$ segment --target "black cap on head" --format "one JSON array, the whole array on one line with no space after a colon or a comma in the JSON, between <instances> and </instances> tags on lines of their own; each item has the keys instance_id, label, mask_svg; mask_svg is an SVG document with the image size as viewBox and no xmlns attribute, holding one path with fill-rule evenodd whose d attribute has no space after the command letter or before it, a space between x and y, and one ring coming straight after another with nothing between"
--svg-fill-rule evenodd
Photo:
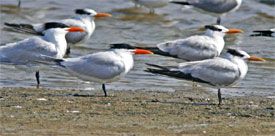
<instances>
[{"instance_id":1,"label":"black cap on head","mask_svg":"<svg viewBox=\"0 0 275 136\"><path fill-rule=\"evenodd\" d=\"M222 29L215 27L217 26L211 25L205 25L205 28L208 29L215 31L220 31L221 33Z\"/></svg>"},{"instance_id":2,"label":"black cap on head","mask_svg":"<svg viewBox=\"0 0 275 136\"><path fill-rule=\"evenodd\" d=\"M44 28L45 30L53 28L65 28L69 27L69 26L62 23L54 22L47 22L49 23L45 23Z\"/></svg>"},{"instance_id":3,"label":"black cap on head","mask_svg":"<svg viewBox=\"0 0 275 136\"><path fill-rule=\"evenodd\" d=\"M228 50L227 48L227 53L229 53L234 56L244 57L245 55L240 52L236 49L229 48Z\"/></svg>"},{"instance_id":4,"label":"black cap on head","mask_svg":"<svg viewBox=\"0 0 275 136\"><path fill-rule=\"evenodd\" d=\"M76 14L85 15L89 15L92 14L83 9L76 9L75 12Z\"/></svg>"}]
</instances>

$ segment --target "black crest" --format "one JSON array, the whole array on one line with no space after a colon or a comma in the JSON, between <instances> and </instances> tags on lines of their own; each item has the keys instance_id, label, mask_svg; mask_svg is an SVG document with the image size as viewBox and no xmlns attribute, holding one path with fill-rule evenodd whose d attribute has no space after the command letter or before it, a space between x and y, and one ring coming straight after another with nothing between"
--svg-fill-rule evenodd
<instances>
[{"instance_id":1,"label":"black crest","mask_svg":"<svg viewBox=\"0 0 275 136\"><path fill-rule=\"evenodd\" d=\"M233 49L227 49L227 53L229 53L234 56L244 57L245 56L238 51L239 50Z\"/></svg>"},{"instance_id":2,"label":"black crest","mask_svg":"<svg viewBox=\"0 0 275 136\"><path fill-rule=\"evenodd\" d=\"M249 36L266 36L271 37L274 32L270 30L257 30L253 31L254 33Z\"/></svg>"},{"instance_id":3,"label":"black crest","mask_svg":"<svg viewBox=\"0 0 275 136\"><path fill-rule=\"evenodd\" d=\"M49 23L45 23L44 28L45 30L53 28L65 28L70 27L62 23L54 22L47 22Z\"/></svg>"},{"instance_id":4,"label":"black crest","mask_svg":"<svg viewBox=\"0 0 275 136\"><path fill-rule=\"evenodd\" d=\"M89 15L92 14L83 9L76 9L75 12L76 14L85 15Z\"/></svg>"},{"instance_id":5,"label":"black crest","mask_svg":"<svg viewBox=\"0 0 275 136\"><path fill-rule=\"evenodd\" d=\"M205 28L208 29L215 31L221 31L223 30L216 27L217 26L210 25L206 25Z\"/></svg>"}]
</instances>

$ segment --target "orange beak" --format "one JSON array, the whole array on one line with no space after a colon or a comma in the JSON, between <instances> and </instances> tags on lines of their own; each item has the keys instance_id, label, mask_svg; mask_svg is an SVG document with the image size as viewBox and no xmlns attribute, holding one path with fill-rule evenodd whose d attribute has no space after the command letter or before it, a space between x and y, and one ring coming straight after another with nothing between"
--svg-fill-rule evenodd
<instances>
[{"instance_id":1,"label":"orange beak","mask_svg":"<svg viewBox=\"0 0 275 136\"><path fill-rule=\"evenodd\" d=\"M69 27L69 29L67 29L67 31L72 32L85 32L85 30L83 28L79 27Z\"/></svg>"},{"instance_id":2,"label":"orange beak","mask_svg":"<svg viewBox=\"0 0 275 136\"><path fill-rule=\"evenodd\" d=\"M94 16L97 17L111 17L113 15L106 13L98 13Z\"/></svg>"},{"instance_id":3,"label":"orange beak","mask_svg":"<svg viewBox=\"0 0 275 136\"><path fill-rule=\"evenodd\" d=\"M239 29L228 29L230 30L225 33L230 34L241 33L245 32L243 30Z\"/></svg>"},{"instance_id":4,"label":"orange beak","mask_svg":"<svg viewBox=\"0 0 275 136\"><path fill-rule=\"evenodd\" d=\"M247 59L250 61L267 61L265 59L255 56L249 56L251 57Z\"/></svg>"},{"instance_id":5,"label":"orange beak","mask_svg":"<svg viewBox=\"0 0 275 136\"><path fill-rule=\"evenodd\" d=\"M135 49L134 52L134 54L154 54L154 53L148 50L140 49Z\"/></svg>"}]
</instances>

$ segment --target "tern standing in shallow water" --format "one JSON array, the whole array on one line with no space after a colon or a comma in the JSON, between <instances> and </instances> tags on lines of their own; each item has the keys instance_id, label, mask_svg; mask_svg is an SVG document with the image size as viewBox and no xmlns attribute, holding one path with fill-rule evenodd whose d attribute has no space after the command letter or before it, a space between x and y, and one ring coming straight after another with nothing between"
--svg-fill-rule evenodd
<instances>
[{"instance_id":1,"label":"tern standing in shallow water","mask_svg":"<svg viewBox=\"0 0 275 136\"><path fill-rule=\"evenodd\" d=\"M34 37L23 40L18 42L6 44L6 45L0 47L0 63L3 64L7 64L22 65L29 66L33 65L38 61L46 61L48 57L52 57L57 59L61 59L65 55L67 47L67 43L65 37L65 35L69 32L81 32L85 31L85 30L79 27L70 27L68 28L65 24L64 28L52 28L45 31L43 33L44 36L40 37ZM40 84L39 75L39 70L37 70L36 73L37 86L38 88Z\"/></svg>"},{"instance_id":2,"label":"tern standing in shallow water","mask_svg":"<svg viewBox=\"0 0 275 136\"><path fill-rule=\"evenodd\" d=\"M171 3L174 3L184 5L190 5L195 7L204 11L210 12L215 14L218 15L217 22L217 24L221 24L221 16L227 14L227 13L235 11L241 6L242 0L172 0Z\"/></svg>"},{"instance_id":3,"label":"tern standing in shallow water","mask_svg":"<svg viewBox=\"0 0 275 136\"><path fill-rule=\"evenodd\" d=\"M194 61L208 59L213 58L219 56L223 49L225 44L224 40L224 36L229 33L241 33L242 31L238 29L228 29L220 25L207 25L206 27L205 25L206 31L204 35L197 35L189 37L184 39L180 39L172 41L170 41L158 44L157 47L137 47L126 44L114 44L110 47L113 48L125 48L132 49L137 48L150 50L156 54L171 57L177 58L188 61Z\"/></svg>"},{"instance_id":4,"label":"tern standing in shallow water","mask_svg":"<svg viewBox=\"0 0 275 136\"><path fill-rule=\"evenodd\" d=\"M66 39L68 43L76 44L77 43L81 43L86 41L90 38L93 33L95 29L95 24L94 19L97 17L110 17L111 15L107 13L98 13L95 11L94 10L85 8L86 9L77 9L75 10L75 14L77 14L77 16L67 19L65 19L57 21L53 21L44 23L36 24L21 24L5 23L5 25L14 29L18 31L23 32L34 34L40 34L45 30L47 23L60 23L64 24L68 26L75 26L83 28L86 31L81 32L77 32L71 33L66 34ZM68 49L68 53L70 52Z\"/></svg>"},{"instance_id":5,"label":"tern standing in shallow water","mask_svg":"<svg viewBox=\"0 0 275 136\"><path fill-rule=\"evenodd\" d=\"M88 81L97 82L102 84L102 88L104 92L105 98L107 95L106 89L104 84L109 83L118 80L122 77L126 75L133 67L134 65L133 54L153 54L153 53L147 50L138 49L130 50L120 49L117 49L113 50L101 52L100 52L75 58L58 59L54 61L66 71L70 74L79 78L83 80Z\"/></svg>"},{"instance_id":6,"label":"tern standing in shallow water","mask_svg":"<svg viewBox=\"0 0 275 136\"><path fill-rule=\"evenodd\" d=\"M258 61L264 61L264 59L249 55L245 52L240 50L234 49L228 49L224 58L218 57L211 59L182 63L177 66L160 66L152 64L148 64L148 65L156 68L149 68L145 71L158 74L165 75L176 78L181 79L193 81L204 84L209 85L213 87L218 88L218 92L219 106L222 102L221 93L221 88L233 85L244 78L248 70L247 64L246 64L245 60Z\"/></svg>"},{"instance_id":7,"label":"tern standing in shallow water","mask_svg":"<svg viewBox=\"0 0 275 136\"><path fill-rule=\"evenodd\" d=\"M165 6L168 5L168 4L170 0L130 0L133 2L137 5L140 5L146 7L150 9L150 13L154 13L155 12L154 9L156 8L160 8Z\"/></svg>"}]
</instances>

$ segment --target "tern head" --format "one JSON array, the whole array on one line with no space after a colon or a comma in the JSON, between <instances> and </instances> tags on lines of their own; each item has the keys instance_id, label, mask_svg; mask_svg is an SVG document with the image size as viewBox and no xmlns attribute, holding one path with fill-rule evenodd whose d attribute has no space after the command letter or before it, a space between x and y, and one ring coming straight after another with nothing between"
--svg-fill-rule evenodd
<instances>
[{"instance_id":1,"label":"tern head","mask_svg":"<svg viewBox=\"0 0 275 136\"><path fill-rule=\"evenodd\" d=\"M57 33L54 31L58 31L57 27L58 28L63 29L64 28L68 28L69 26L62 23L54 22L48 22L46 23L45 23L43 27L44 29L44 31L40 33L39 34L43 36L44 35L47 33L52 33L50 32ZM58 30L61 31L63 30Z\"/></svg>"},{"instance_id":2,"label":"tern head","mask_svg":"<svg viewBox=\"0 0 275 136\"><path fill-rule=\"evenodd\" d=\"M243 31L239 29L234 29L236 28L229 29L221 25L206 25L205 27L206 31L206 34L209 35L220 34L218 35L225 36L223 35L227 34L242 33Z\"/></svg>"},{"instance_id":3,"label":"tern head","mask_svg":"<svg viewBox=\"0 0 275 136\"><path fill-rule=\"evenodd\" d=\"M69 26L62 23L56 22L48 22L44 24L44 30L46 30L54 28L65 28L69 27Z\"/></svg>"},{"instance_id":4,"label":"tern head","mask_svg":"<svg viewBox=\"0 0 275 136\"><path fill-rule=\"evenodd\" d=\"M85 32L85 30L83 28L79 27L73 27L75 26L70 27L66 26L67 27L62 27L50 28L44 31L43 32L44 35L50 35L63 34L61 35L65 34L64 35L68 33L69 32Z\"/></svg>"},{"instance_id":5,"label":"tern head","mask_svg":"<svg viewBox=\"0 0 275 136\"><path fill-rule=\"evenodd\" d=\"M115 52L121 53L125 53L126 51L126 53L137 54L137 55L142 54L154 54L154 53L148 50L142 49L114 49Z\"/></svg>"},{"instance_id":6,"label":"tern head","mask_svg":"<svg viewBox=\"0 0 275 136\"><path fill-rule=\"evenodd\" d=\"M76 9L75 12L76 14L81 15L87 15L93 17L110 17L113 15L106 13L99 13L92 9L84 8L86 9Z\"/></svg>"},{"instance_id":7,"label":"tern head","mask_svg":"<svg viewBox=\"0 0 275 136\"><path fill-rule=\"evenodd\" d=\"M265 61L264 59L256 56L251 56L247 53L244 51L237 49L236 49L231 48L227 49L227 54L231 54L229 55L233 57L233 58L237 57L243 59L243 60L256 61Z\"/></svg>"},{"instance_id":8,"label":"tern head","mask_svg":"<svg viewBox=\"0 0 275 136\"><path fill-rule=\"evenodd\" d=\"M154 53L148 50L142 49L132 49L134 50L129 50L134 54L154 54Z\"/></svg>"},{"instance_id":9,"label":"tern head","mask_svg":"<svg viewBox=\"0 0 275 136\"><path fill-rule=\"evenodd\" d=\"M44 24L44 29L46 30L42 33L45 34L49 29L49 31L54 32L64 33L71 32L81 32L85 31L85 30L79 27L71 27L62 23L56 22L48 22Z\"/></svg>"}]
</instances>

